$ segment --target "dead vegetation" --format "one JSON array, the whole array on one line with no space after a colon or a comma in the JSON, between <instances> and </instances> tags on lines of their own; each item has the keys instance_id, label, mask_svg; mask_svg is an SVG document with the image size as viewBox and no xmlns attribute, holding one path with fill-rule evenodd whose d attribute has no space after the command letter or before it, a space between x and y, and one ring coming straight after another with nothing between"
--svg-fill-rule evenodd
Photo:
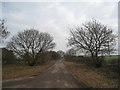
<instances>
[{"instance_id":1,"label":"dead vegetation","mask_svg":"<svg viewBox=\"0 0 120 90\"><path fill-rule=\"evenodd\" d=\"M81 82L85 83L88 87L97 88L117 88L118 86L118 80L117 79L107 78L106 77L104 73L99 72L99 70L95 68L87 66L88 65L77 63L64 61L64 63L66 66L69 72L71 72L71 73L75 78Z\"/></svg>"},{"instance_id":2,"label":"dead vegetation","mask_svg":"<svg viewBox=\"0 0 120 90\"><path fill-rule=\"evenodd\" d=\"M3 80L8 79L16 78L19 77L32 74L44 71L45 70L51 66L55 63L55 61L51 61L48 63L46 63L39 66L34 66L34 67L23 65L13 65L3 66L2 78Z\"/></svg>"}]
</instances>

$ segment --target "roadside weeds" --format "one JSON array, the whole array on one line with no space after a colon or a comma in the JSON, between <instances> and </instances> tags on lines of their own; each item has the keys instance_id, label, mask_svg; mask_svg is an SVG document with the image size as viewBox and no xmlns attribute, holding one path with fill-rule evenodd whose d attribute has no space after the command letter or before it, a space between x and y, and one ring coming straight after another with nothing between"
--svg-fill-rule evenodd
<instances>
[{"instance_id":1,"label":"roadside weeds","mask_svg":"<svg viewBox=\"0 0 120 90\"><path fill-rule=\"evenodd\" d=\"M4 80L16 78L23 77L27 75L32 75L33 74L42 72L47 69L54 64L55 64L55 61L51 61L48 63L46 63L42 65L38 66L32 66L34 67L23 65L11 65L4 67L3 66L2 75L2 79Z\"/></svg>"},{"instance_id":2,"label":"roadside weeds","mask_svg":"<svg viewBox=\"0 0 120 90\"><path fill-rule=\"evenodd\" d=\"M62 63L64 63L67 69L79 82L83 82L87 86L91 88L117 88L118 87L118 83L117 82L119 81L111 79L110 78L106 78L103 74L102 72L101 74L94 68L92 68L87 66L83 64L65 61Z\"/></svg>"}]
</instances>

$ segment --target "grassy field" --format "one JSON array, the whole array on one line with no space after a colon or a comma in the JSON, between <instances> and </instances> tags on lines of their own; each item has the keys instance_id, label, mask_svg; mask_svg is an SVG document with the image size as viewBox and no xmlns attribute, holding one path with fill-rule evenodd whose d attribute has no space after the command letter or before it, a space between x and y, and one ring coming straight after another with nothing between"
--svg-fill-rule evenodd
<instances>
[{"instance_id":1,"label":"grassy field","mask_svg":"<svg viewBox=\"0 0 120 90\"><path fill-rule=\"evenodd\" d=\"M45 70L51 66L56 62L54 61L49 61L51 62L38 66L33 66L33 67L25 65L6 65L2 67L2 78L3 80L10 79L23 76L36 73L39 72L41 72Z\"/></svg>"},{"instance_id":2,"label":"grassy field","mask_svg":"<svg viewBox=\"0 0 120 90\"><path fill-rule=\"evenodd\" d=\"M109 61L113 60L117 60L119 56L106 56L104 60Z\"/></svg>"},{"instance_id":3,"label":"grassy field","mask_svg":"<svg viewBox=\"0 0 120 90\"><path fill-rule=\"evenodd\" d=\"M118 86L118 79L114 79L106 77L106 74L101 72L100 71L99 69L87 66L88 65L72 62L64 61L64 63L69 72L78 80L81 82L85 83L88 87L97 88L117 88Z\"/></svg>"}]
</instances>

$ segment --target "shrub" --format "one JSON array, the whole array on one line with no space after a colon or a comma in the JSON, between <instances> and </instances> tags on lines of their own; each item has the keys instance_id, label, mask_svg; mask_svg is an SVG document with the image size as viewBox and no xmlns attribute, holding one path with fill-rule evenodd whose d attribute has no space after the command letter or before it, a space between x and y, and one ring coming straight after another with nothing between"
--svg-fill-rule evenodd
<instances>
[{"instance_id":1,"label":"shrub","mask_svg":"<svg viewBox=\"0 0 120 90\"><path fill-rule=\"evenodd\" d=\"M3 65L8 64L15 64L16 62L15 57L12 51L5 49L7 48L2 48L2 64L5 64Z\"/></svg>"},{"instance_id":2,"label":"shrub","mask_svg":"<svg viewBox=\"0 0 120 90\"><path fill-rule=\"evenodd\" d=\"M52 60L55 60L60 59L61 55L60 57L60 53L59 55L58 53L54 51L49 51L51 52L48 52Z\"/></svg>"},{"instance_id":3,"label":"shrub","mask_svg":"<svg viewBox=\"0 0 120 90\"><path fill-rule=\"evenodd\" d=\"M104 59L100 57L98 59L94 60L95 67L98 68L103 66Z\"/></svg>"},{"instance_id":4,"label":"shrub","mask_svg":"<svg viewBox=\"0 0 120 90\"><path fill-rule=\"evenodd\" d=\"M42 54L41 52L36 60L36 65L39 65L50 61L51 59L51 58L48 52L43 52Z\"/></svg>"},{"instance_id":5,"label":"shrub","mask_svg":"<svg viewBox=\"0 0 120 90\"><path fill-rule=\"evenodd\" d=\"M114 72L118 73L119 71L119 58L117 59L118 58L110 60L105 60L104 59L105 63L104 67L110 72Z\"/></svg>"}]
</instances>

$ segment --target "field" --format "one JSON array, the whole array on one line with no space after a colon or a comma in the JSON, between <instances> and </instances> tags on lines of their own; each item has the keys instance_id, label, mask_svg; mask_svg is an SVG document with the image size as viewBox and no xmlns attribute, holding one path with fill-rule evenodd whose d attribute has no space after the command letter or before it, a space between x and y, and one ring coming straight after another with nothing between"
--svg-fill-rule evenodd
<instances>
[{"instance_id":1,"label":"field","mask_svg":"<svg viewBox=\"0 0 120 90\"><path fill-rule=\"evenodd\" d=\"M68 70L75 78L81 82L85 83L88 87L97 88L117 88L118 86L118 74L112 74L108 72L107 74L107 72L103 72L102 69L104 68L96 68L88 66L82 63L78 63L66 61L64 61L64 63L66 66Z\"/></svg>"},{"instance_id":2,"label":"field","mask_svg":"<svg viewBox=\"0 0 120 90\"><path fill-rule=\"evenodd\" d=\"M108 61L115 60L116 60L120 57L118 56L106 56L104 60Z\"/></svg>"},{"instance_id":3,"label":"field","mask_svg":"<svg viewBox=\"0 0 120 90\"><path fill-rule=\"evenodd\" d=\"M45 70L51 66L55 63L55 61L51 61L48 63L46 63L42 65L38 66L33 66L33 67L25 65L6 65L2 67L2 78L3 80L8 79L10 79L23 76L33 74L39 72L41 72Z\"/></svg>"}]
</instances>

